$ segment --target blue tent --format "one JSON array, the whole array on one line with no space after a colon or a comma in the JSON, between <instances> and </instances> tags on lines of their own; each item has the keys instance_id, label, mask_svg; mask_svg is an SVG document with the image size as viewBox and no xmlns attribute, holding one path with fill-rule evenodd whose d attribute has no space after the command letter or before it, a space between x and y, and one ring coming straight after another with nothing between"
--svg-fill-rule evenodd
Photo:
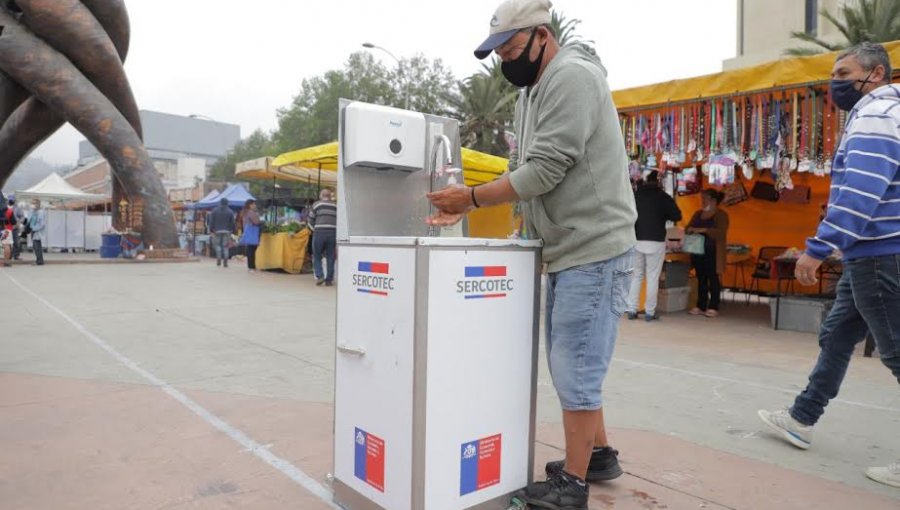
<instances>
[{"instance_id":1,"label":"blue tent","mask_svg":"<svg viewBox=\"0 0 900 510\"><path fill-rule=\"evenodd\" d=\"M212 209L218 206L223 198L228 199L229 207L235 209L239 209L243 207L247 200L256 200L243 186L236 184L231 184L224 191L217 195L213 196L208 196L196 203L193 207L196 209Z\"/></svg>"}]
</instances>

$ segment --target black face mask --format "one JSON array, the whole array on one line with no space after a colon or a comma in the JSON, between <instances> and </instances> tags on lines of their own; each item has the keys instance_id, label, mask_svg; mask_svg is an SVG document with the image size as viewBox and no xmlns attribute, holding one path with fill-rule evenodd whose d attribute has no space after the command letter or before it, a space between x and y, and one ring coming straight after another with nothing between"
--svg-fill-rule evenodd
<instances>
[{"instance_id":1,"label":"black face mask","mask_svg":"<svg viewBox=\"0 0 900 510\"><path fill-rule=\"evenodd\" d=\"M536 61L532 63L529 59L530 52L538 29L534 29L528 42L525 48L520 56L514 60L507 62L502 62L501 66L501 70L506 79L512 83L515 87L526 87L534 85L537 79L546 47L546 43L542 47Z\"/></svg>"}]
</instances>

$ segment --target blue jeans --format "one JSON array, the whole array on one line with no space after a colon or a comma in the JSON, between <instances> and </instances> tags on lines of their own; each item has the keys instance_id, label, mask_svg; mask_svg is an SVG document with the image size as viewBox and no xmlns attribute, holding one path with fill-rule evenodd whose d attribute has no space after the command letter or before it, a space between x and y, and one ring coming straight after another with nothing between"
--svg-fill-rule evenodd
<instances>
[{"instance_id":1,"label":"blue jeans","mask_svg":"<svg viewBox=\"0 0 900 510\"><path fill-rule=\"evenodd\" d=\"M808 387L796 398L790 414L798 421L806 425L814 425L823 414L828 402L837 396L856 345L865 338L866 332L870 331L876 342L882 361L893 373L900 384L900 255L887 256L858 259L844 262L844 273L838 284L836 300L820 331L819 337L820 353L815 367L810 375Z\"/></svg>"},{"instance_id":2,"label":"blue jeans","mask_svg":"<svg viewBox=\"0 0 900 510\"><path fill-rule=\"evenodd\" d=\"M227 264L230 255L228 245L231 240L231 233L221 233L217 232L214 236L214 247L217 259L217 261L223 261Z\"/></svg>"},{"instance_id":3,"label":"blue jeans","mask_svg":"<svg viewBox=\"0 0 900 510\"><path fill-rule=\"evenodd\" d=\"M613 353L618 333L620 316L625 312L633 271L633 249L624 254L609 260L580 266L550 274L548 278L545 323L546 350L551 375L563 409L567 411L595 411L602 408L601 390Z\"/></svg>"},{"instance_id":4,"label":"blue jeans","mask_svg":"<svg viewBox=\"0 0 900 510\"><path fill-rule=\"evenodd\" d=\"M313 234L313 261L314 271L316 279L323 279L327 282L332 282L334 278L334 270L336 250L336 232L332 230L330 231L318 231ZM326 265L327 273L323 272L322 257L326 258Z\"/></svg>"}]
</instances>

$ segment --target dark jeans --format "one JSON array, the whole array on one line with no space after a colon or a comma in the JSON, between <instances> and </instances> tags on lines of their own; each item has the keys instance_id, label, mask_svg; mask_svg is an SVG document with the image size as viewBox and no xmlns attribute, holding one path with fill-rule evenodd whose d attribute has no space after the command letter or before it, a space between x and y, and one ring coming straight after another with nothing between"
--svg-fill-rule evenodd
<instances>
[{"instance_id":1,"label":"dark jeans","mask_svg":"<svg viewBox=\"0 0 900 510\"><path fill-rule=\"evenodd\" d=\"M44 263L42 245L42 240L33 240L32 242L37 264L42 266Z\"/></svg>"},{"instance_id":2,"label":"dark jeans","mask_svg":"<svg viewBox=\"0 0 900 510\"><path fill-rule=\"evenodd\" d=\"M809 377L809 383L805 390L797 397L790 414L798 421L807 425L814 425L823 414L828 402L837 396L856 345L864 339L867 331L871 332L880 353L882 362L889 368L900 384L900 255L894 255L844 261L844 273L837 287L837 296L833 306L823 324L819 334L820 353L816 365Z\"/></svg>"},{"instance_id":3,"label":"dark jeans","mask_svg":"<svg viewBox=\"0 0 900 510\"><path fill-rule=\"evenodd\" d=\"M13 234L12 257L17 260L20 258L21 253L22 243L24 240L20 233L19 229L14 229Z\"/></svg>"},{"instance_id":4,"label":"dark jeans","mask_svg":"<svg viewBox=\"0 0 900 510\"><path fill-rule=\"evenodd\" d=\"M318 231L313 234L313 262L315 277L318 279L323 279L327 282L332 282L334 278L334 271L336 248L336 231ZM323 272L322 260L323 256L326 260L326 265L327 273Z\"/></svg>"},{"instance_id":5,"label":"dark jeans","mask_svg":"<svg viewBox=\"0 0 900 510\"><path fill-rule=\"evenodd\" d=\"M256 252L259 245L245 245L245 251L247 259L247 263L248 269L255 270L256 268Z\"/></svg>"},{"instance_id":6,"label":"dark jeans","mask_svg":"<svg viewBox=\"0 0 900 510\"><path fill-rule=\"evenodd\" d=\"M716 255L715 250L710 251L708 248L705 255L691 255L691 262L696 274L698 282L698 298L696 306L701 310L705 311L709 309L718 310L720 305L721 287L721 283L717 270Z\"/></svg>"}]
</instances>

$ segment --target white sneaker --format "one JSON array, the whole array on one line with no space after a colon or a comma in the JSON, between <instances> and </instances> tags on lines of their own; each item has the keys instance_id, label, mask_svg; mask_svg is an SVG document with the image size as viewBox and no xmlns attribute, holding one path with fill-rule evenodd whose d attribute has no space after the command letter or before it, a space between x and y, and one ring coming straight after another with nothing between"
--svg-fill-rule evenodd
<instances>
[{"instance_id":1,"label":"white sneaker","mask_svg":"<svg viewBox=\"0 0 900 510\"><path fill-rule=\"evenodd\" d=\"M900 488L900 461L899 461L885 467L872 467L866 470L866 476L875 481L884 484L895 487Z\"/></svg>"},{"instance_id":2,"label":"white sneaker","mask_svg":"<svg viewBox=\"0 0 900 510\"><path fill-rule=\"evenodd\" d=\"M780 411L772 412L764 410L759 410L758 415L762 421L786 440L796 447L806 450L810 447L812 437L813 427L804 425L793 418L790 414L789 410L786 408Z\"/></svg>"}]
</instances>

